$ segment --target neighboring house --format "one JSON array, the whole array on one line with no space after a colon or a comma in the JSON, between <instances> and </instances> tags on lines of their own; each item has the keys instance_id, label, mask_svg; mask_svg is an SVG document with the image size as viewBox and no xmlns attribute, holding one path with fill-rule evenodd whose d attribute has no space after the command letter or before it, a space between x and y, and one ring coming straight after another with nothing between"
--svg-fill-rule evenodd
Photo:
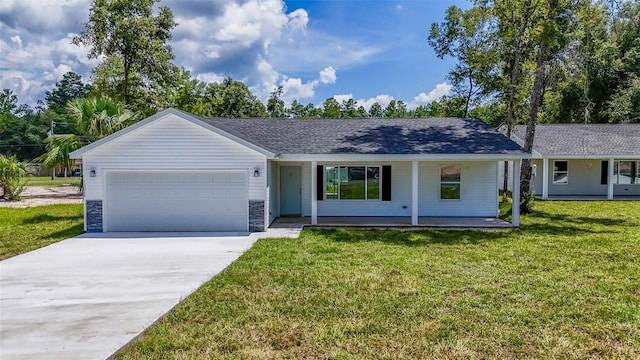
<instances>
[{"instance_id":1,"label":"neighboring house","mask_svg":"<svg viewBox=\"0 0 640 360\"><path fill-rule=\"evenodd\" d=\"M466 119L261 119L202 118L173 109L169 109L73 152L70 157L83 160L86 231L262 231L278 217L287 215L308 217L314 226L322 216L364 216L411 217L411 224L418 225L418 217L498 217L497 162L507 160L517 163L530 156L521 147L480 120ZM517 205L513 211L513 225L518 226L519 215Z\"/></svg>"},{"instance_id":2,"label":"neighboring house","mask_svg":"<svg viewBox=\"0 0 640 360\"><path fill-rule=\"evenodd\" d=\"M544 199L556 197L579 196L587 197L594 196L610 199L617 197L640 197L640 124L540 124L536 126L532 156L532 164L535 168L532 184L535 195ZM519 125L514 128L512 139L520 145L524 144L526 125Z\"/></svg>"}]
</instances>

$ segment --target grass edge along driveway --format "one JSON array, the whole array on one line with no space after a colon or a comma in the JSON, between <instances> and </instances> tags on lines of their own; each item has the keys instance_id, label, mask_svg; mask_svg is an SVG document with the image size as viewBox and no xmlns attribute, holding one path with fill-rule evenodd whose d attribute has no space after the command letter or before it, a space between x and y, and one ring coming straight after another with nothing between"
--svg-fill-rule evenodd
<instances>
[{"instance_id":1,"label":"grass edge along driveway","mask_svg":"<svg viewBox=\"0 0 640 360\"><path fill-rule=\"evenodd\" d=\"M83 204L65 204L63 205L51 205L22 208L6 208L0 207L0 260L4 259L43 247L48 245L83 233Z\"/></svg>"},{"instance_id":2,"label":"grass edge along driveway","mask_svg":"<svg viewBox=\"0 0 640 360\"><path fill-rule=\"evenodd\" d=\"M216 359L274 359L278 358L349 359L442 358L446 359L525 358L640 358L640 202L537 202L535 214L523 216L521 229L510 231L426 231L420 232L306 229L299 239L262 239L236 262L185 300L128 346L116 354L115 359L211 358Z\"/></svg>"}]
</instances>

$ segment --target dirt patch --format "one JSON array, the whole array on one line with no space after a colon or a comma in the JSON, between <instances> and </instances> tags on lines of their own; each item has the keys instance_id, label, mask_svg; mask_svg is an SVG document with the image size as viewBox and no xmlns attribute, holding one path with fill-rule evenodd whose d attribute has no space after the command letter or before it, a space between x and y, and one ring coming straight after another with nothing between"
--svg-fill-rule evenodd
<instances>
[{"instance_id":1,"label":"dirt patch","mask_svg":"<svg viewBox=\"0 0 640 360\"><path fill-rule=\"evenodd\" d=\"M11 202L0 200L0 207L13 207L20 208L56 204L73 204L82 203L83 195L77 186L67 185L61 186L30 186L26 187L22 194L22 201Z\"/></svg>"}]
</instances>

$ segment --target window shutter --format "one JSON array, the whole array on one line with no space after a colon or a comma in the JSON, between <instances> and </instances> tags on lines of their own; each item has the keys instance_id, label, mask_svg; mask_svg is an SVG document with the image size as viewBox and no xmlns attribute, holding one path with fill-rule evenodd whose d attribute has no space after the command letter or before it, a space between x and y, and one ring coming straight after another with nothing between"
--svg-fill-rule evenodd
<instances>
[{"instance_id":1,"label":"window shutter","mask_svg":"<svg viewBox=\"0 0 640 360\"><path fill-rule=\"evenodd\" d=\"M391 166L387 165L383 165L385 166L382 166L382 201L391 201Z\"/></svg>"},{"instance_id":2,"label":"window shutter","mask_svg":"<svg viewBox=\"0 0 640 360\"><path fill-rule=\"evenodd\" d=\"M609 161L605 160L601 162L601 185L605 185L608 184L608 162Z\"/></svg>"},{"instance_id":3,"label":"window shutter","mask_svg":"<svg viewBox=\"0 0 640 360\"><path fill-rule=\"evenodd\" d=\"M317 189L317 200L321 202L324 198L324 166L322 165L317 165L317 185L316 183Z\"/></svg>"}]
</instances>

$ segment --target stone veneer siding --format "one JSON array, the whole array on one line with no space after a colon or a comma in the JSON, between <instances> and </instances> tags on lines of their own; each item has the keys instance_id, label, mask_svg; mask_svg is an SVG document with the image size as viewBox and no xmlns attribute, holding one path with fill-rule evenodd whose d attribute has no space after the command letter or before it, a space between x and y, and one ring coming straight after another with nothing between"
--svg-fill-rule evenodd
<instances>
[{"instance_id":1,"label":"stone veneer siding","mask_svg":"<svg viewBox=\"0 0 640 360\"><path fill-rule=\"evenodd\" d=\"M86 209L86 219L87 223L86 226L87 232L93 233L98 232L103 232L103 213L102 200L87 200L85 205Z\"/></svg>"},{"instance_id":2,"label":"stone veneer siding","mask_svg":"<svg viewBox=\"0 0 640 360\"><path fill-rule=\"evenodd\" d=\"M264 212L264 206L265 202L263 201L249 200L249 232L258 232L265 231Z\"/></svg>"}]
</instances>

